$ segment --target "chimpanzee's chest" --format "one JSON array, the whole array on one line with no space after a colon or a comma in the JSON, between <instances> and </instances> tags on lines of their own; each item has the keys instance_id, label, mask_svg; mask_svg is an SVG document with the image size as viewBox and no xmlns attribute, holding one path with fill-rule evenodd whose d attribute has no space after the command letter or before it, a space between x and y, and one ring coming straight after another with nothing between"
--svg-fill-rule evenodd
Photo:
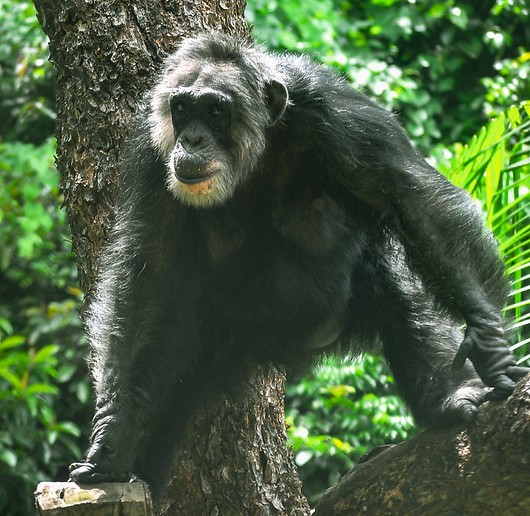
<instances>
[{"instance_id":1,"label":"chimpanzee's chest","mask_svg":"<svg viewBox=\"0 0 530 516\"><path fill-rule=\"evenodd\" d=\"M351 292L351 276L354 265L364 246L365 239L363 233L357 230L346 210L328 196L323 195L316 197L306 197L282 203L256 205L251 211L226 208L204 211L200 224L208 267L209 291L217 309L237 318L239 322L247 320L253 328L275 327L279 333L289 332L300 333L309 327L309 333L314 333L344 312ZM239 214L251 212L251 217L242 218Z\"/></svg>"},{"instance_id":2,"label":"chimpanzee's chest","mask_svg":"<svg viewBox=\"0 0 530 516\"><path fill-rule=\"evenodd\" d=\"M255 273L260 263L288 256L298 263L306 261L313 262L321 260L345 244L351 231L345 210L328 196L320 196L316 198L278 203L274 205L258 205L246 210L239 210L237 206L202 212L201 225L207 252L212 268L235 267L242 265L246 258L253 258Z\"/></svg>"}]
</instances>

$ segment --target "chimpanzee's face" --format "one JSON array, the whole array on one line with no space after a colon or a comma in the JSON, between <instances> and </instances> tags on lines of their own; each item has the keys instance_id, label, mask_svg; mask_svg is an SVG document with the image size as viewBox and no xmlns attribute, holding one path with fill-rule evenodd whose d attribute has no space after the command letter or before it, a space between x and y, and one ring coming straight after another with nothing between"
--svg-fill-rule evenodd
<instances>
[{"instance_id":1,"label":"chimpanzee's face","mask_svg":"<svg viewBox=\"0 0 530 516\"><path fill-rule=\"evenodd\" d=\"M266 146L266 131L283 112L287 99L287 91L284 85L275 81L264 84L248 70L227 62L216 63L193 61L169 69L151 96L151 137L167 165L167 186L174 196L186 204L201 207L205 207L222 204L231 197L238 186L247 180L259 162Z\"/></svg>"}]
</instances>

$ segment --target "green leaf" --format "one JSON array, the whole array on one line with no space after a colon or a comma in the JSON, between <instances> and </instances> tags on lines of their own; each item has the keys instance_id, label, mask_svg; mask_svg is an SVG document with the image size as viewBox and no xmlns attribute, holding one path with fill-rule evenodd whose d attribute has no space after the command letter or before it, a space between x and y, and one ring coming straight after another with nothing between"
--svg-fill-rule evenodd
<instances>
[{"instance_id":1,"label":"green leaf","mask_svg":"<svg viewBox=\"0 0 530 516\"><path fill-rule=\"evenodd\" d=\"M23 387L23 383L21 378L20 378L15 374L9 370L7 369L1 368L0 371L0 377L4 378L6 381L14 387L14 389L20 391Z\"/></svg>"},{"instance_id":2,"label":"green leaf","mask_svg":"<svg viewBox=\"0 0 530 516\"><path fill-rule=\"evenodd\" d=\"M466 11L459 7L452 7L449 13L449 18L452 23L461 29L466 29L468 25L469 21L468 15L467 15Z\"/></svg>"},{"instance_id":3,"label":"green leaf","mask_svg":"<svg viewBox=\"0 0 530 516\"><path fill-rule=\"evenodd\" d=\"M17 464L17 457L15 453L11 450L5 449L0 451L0 460L12 468L15 468Z\"/></svg>"},{"instance_id":4,"label":"green leaf","mask_svg":"<svg viewBox=\"0 0 530 516\"><path fill-rule=\"evenodd\" d=\"M0 350L5 350L20 346L24 344L26 340L24 336L18 335L14 335L9 337L8 337L1 341L0 344Z\"/></svg>"},{"instance_id":5,"label":"green leaf","mask_svg":"<svg viewBox=\"0 0 530 516\"><path fill-rule=\"evenodd\" d=\"M55 429L60 432L69 434L78 437L82 434L78 426L73 423L69 422L60 422L55 425Z\"/></svg>"},{"instance_id":6,"label":"green leaf","mask_svg":"<svg viewBox=\"0 0 530 516\"><path fill-rule=\"evenodd\" d=\"M58 391L57 387L50 384L42 383L36 383L31 385L25 389L25 393L29 395L34 394L56 394Z\"/></svg>"},{"instance_id":7,"label":"green leaf","mask_svg":"<svg viewBox=\"0 0 530 516\"><path fill-rule=\"evenodd\" d=\"M34 363L37 364L49 361L59 350L59 346L53 344L45 346L38 351L35 356L33 360Z\"/></svg>"},{"instance_id":8,"label":"green leaf","mask_svg":"<svg viewBox=\"0 0 530 516\"><path fill-rule=\"evenodd\" d=\"M337 386L332 386L328 387L328 391L333 397L342 398L346 397L347 396L356 392L355 388L353 386L347 385L335 385Z\"/></svg>"}]
</instances>

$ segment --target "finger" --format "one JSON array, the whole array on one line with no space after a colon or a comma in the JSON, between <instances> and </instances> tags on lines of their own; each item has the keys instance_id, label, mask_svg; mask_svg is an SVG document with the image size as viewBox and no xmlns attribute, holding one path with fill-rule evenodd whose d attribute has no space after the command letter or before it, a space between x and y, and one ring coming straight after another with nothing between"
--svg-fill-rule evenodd
<instances>
[{"instance_id":1,"label":"finger","mask_svg":"<svg viewBox=\"0 0 530 516\"><path fill-rule=\"evenodd\" d=\"M474 344L472 338L466 337L463 341L454 358L452 367L454 371L460 369L464 366L465 362L473 348Z\"/></svg>"},{"instance_id":2,"label":"finger","mask_svg":"<svg viewBox=\"0 0 530 516\"><path fill-rule=\"evenodd\" d=\"M530 373L530 368L525 367L521 366L511 366L507 368L506 373L512 380L518 381L529 373Z\"/></svg>"},{"instance_id":3,"label":"finger","mask_svg":"<svg viewBox=\"0 0 530 516\"><path fill-rule=\"evenodd\" d=\"M500 374L495 380L492 384L493 390L488 395L488 400L493 400L497 401L505 399L512 393L515 387L515 382L508 377L504 374Z\"/></svg>"}]
</instances>

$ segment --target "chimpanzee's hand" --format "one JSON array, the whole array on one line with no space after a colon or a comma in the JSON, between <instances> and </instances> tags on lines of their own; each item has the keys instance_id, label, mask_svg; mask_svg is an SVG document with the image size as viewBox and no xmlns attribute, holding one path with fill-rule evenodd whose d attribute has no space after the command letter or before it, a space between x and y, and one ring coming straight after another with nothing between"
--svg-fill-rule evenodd
<instances>
[{"instance_id":1,"label":"chimpanzee's hand","mask_svg":"<svg viewBox=\"0 0 530 516\"><path fill-rule=\"evenodd\" d=\"M494 389L490 395L489 399L503 399L509 396L513 391L517 381L530 372L529 368L517 366L513 355L507 345L505 334L500 317L492 317L487 319L474 316L468 323L464 339L455 357L453 364L454 369L462 369L466 359L470 359L483 382Z\"/></svg>"},{"instance_id":2,"label":"chimpanzee's hand","mask_svg":"<svg viewBox=\"0 0 530 516\"><path fill-rule=\"evenodd\" d=\"M134 446L128 431L128 426L118 413L109 413L108 410L99 410L95 417L91 439L91 445L87 453L86 461L70 464L70 479L78 483L120 482L130 480L133 476L132 471L134 452ZM100 415L103 411L106 415Z\"/></svg>"}]
</instances>

